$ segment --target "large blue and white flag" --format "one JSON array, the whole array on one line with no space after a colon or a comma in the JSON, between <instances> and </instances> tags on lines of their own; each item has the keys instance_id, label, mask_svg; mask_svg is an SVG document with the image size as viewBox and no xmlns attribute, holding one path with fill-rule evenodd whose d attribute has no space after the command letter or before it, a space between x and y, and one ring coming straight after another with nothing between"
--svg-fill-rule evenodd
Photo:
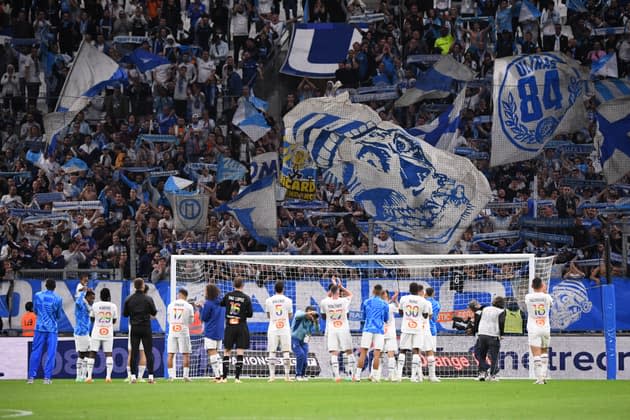
<instances>
[{"instance_id":1,"label":"large blue and white flag","mask_svg":"<svg viewBox=\"0 0 630 420\"><path fill-rule=\"evenodd\" d=\"M241 100L238 107L233 116L232 123L247 135L254 143L265 135L271 128L262 113L254 107L251 102L245 100Z\"/></svg>"},{"instance_id":2,"label":"large blue and white flag","mask_svg":"<svg viewBox=\"0 0 630 420\"><path fill-rule=\"evenodd\" d=\"M448 151L453 153L457 145L460 134L459 126L461 119L461 112L464 104L466 93L465 86L460 92L453 103L437 118L431 122L422 126L412 128L407 131L411 134L422 139L431 145L439 149Z\"/></svg>"},{"instance_id":3,"label":"large blue and white flag","mask_svg":"<svg viewBox=\"0 0 630 420\"><path fill-rule=\"evenodd\" d=\"M301 102L284 117L286 142L304 147L319 168L326 171L325 177L330 176L345 185L351 195L379 225L387 225L400 253L447 253L492 196L487 179L468 159L439 150L413 137L400 127L390 122L382 121L377 112L368 106L352 103L347 93L335 97L315 98Z\"/></svg>"},{"instance_id":4,"label":"large blue and white flag","mask_svg":"<svg viewBox=\"0 0 630 420\"><path fill-rule=\"evenodd\" d=\"M169 60L165 57L153 54L140 47L140 48L135 49L132 53L125 57L123 61L129 62L135 65L141 73L151 70L161 65L170 64Z\"/></svg>"},{"instance_id":5,"label":"large blue and white flag","mask_svg":"<svg viewBox=\"0 0 630 420\"><path fill-rule=\"evenodd\" d=\"M522 0L521 7L519 17L519 22L524 22L528 21L537 20L541 15L540 10L533 4L527 0Z\"/></svg>"},{"instance_id":6,"label":"large blue and white flag","mask_svg":"<svg viewBox=\"0 0 630 420\"><path fill-rule=\"evenodd\" d=\"M244 179L247 173L247 169L244 165L237 161L233 159L223 156L223 154L219 154L217 160L217 173L216 178L217 184L226 180L233 180L238 181Z\"/></svg>"},{"instance_id":7,"label":"large blue and white flag","mask_svg":"<svg viewBox=\"0 0 630 420\"><path fill-rule=\"evenodd\" d=\"M599 103L616 99L626 98L626 97L630 96L630 81L618 79L603 79L601 80L595 80L594 84L595 96Z\"/></svg>"},{"instance_id":8,"label":"large blue and white flag","mask_svg":"<svg viewBox=\"0 0 630 420\"><path fill-rule=\"evenodd\" d=\"M540 153L547 142L560 133L573 132L587 117L583 98L589 76L580 67L578 63L561 54L549 53L500 58L495 60L493 79L493 103L495 104L493 113L491 166L501 165L531 159Z\"/></svg>"},{"instance_id":9,"label":"large blue and white flag","mask_svg":"<svg viewBox=\"0 0 630 420\"><path fill-rule=\"evenodd\" d=\"M361 43L363 35L352 25L341 23L300 23L294 25L294 30L290 48L285 61L280 71L285 74L301 77L318 78L333 78L340 62L345 61L348 52L355 42Z\"/></svg>"},{"instance_id":10,"label":"large blue and white flag","mask_svg":"<svg viewBox=\"0 0 630 420\"><path fill-rule=\"evenodd\" d=\"M601 58L596 62L592 63L591 70L591 76L598 76L614 78L618 78L618 66L616 53L613 52L606 55Z\"/></svg>"},{"instance_id":11,"label":"large blue and white flag","mask_svg":"<svg viewBox=\"0 0 630 420\"><path fill-rule=\"evenodd\" d=\"M402 107L409 106L424 99L434 99L446 97L453 93L454 87L454 82L458 81L463 82L467 82L473 80L475 76L474 72L468 67L458 62L450 55L444 55L426 72L418 76L415 87L406 90L404 94L395 102L395 107Z\"/></svg>"},{"instance_id":12,"label":"large blue and white flag","mask_svg":"<svg viewBox=\"0 0 630 420\"><path fill-rule=\"evenodd\" d=\"M70 112L53 112L45 114L43 119L45 131L48 143L47 154L50 155L54 154L60 139L61 134L66 127L72 122L78 113L77 111L72 111Z\"/></svg>"},{"instance_id":13,"label":"large blue and white flag","mask_svg":"<svg viewBox=\"0 0 630 420\"><path fill-rule=\"evenodd\" d=\"M254 239L258 242L268 246L272 246L276 244L278 235L277 228L277 219L275 176L270 176L261 179L245 188L232 200L215 208L215 212L229 212L235 217L243 228L249 232Z\"/></svg>"},{"instance_id":14,"label":"large blue and white flag","mask_svg":"<svg viewBox=\"0 0 630 420\"><path fill-rule=\"evenodd\" d=\"M253 183L263 178L270 176L277 176L279 171L278 152L269 152L257 155L252 158L250 164L250 174L251 182Z\"/></svg>"},{"instance_id":15,"label":"large blue and white flag","mask_svg":"<svg viewBox=\"0 0 630 420\"><path fill-rule=\"evenodd\" d=\"M599 153L602 172L608 184L614 183L630 172L630 99L626 98L606 102L599 105L597 109L596 116L598 123L598 134L595 139L595 143Z\"/></svg>"},{"instance_id":16,"label":"large blue and white flag","mask_svg":"<svg viewBox=\"0 0 630 420\"><path fill-rule=\"evenodd\" d=\"M60 112L71 111L79 111L87 106L89 99L97 95L108 85L127 81L127 75L114 60L94 47L90 44L86 42L82 42L63 87L57 104L56 111Z\"/></svg>"}]
</instances>

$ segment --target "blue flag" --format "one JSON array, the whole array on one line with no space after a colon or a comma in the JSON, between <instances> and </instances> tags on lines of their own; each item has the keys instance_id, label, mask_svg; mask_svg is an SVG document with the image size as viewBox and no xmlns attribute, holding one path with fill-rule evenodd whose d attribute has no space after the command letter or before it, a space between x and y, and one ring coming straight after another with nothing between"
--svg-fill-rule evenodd
<instances>
[{"instance_id":1,"label":"blue flag","mask_svg":"<svg viewBox=\"0 0 630 420\"><path fill-rule=\"evenodd\" d=\"M583 13L588 11L586 7L586 1L584 0L568 0L566 4L567 8L567 9Z\"/></svg>"},{"instance_id":2,"label":"blue flag","mask_svg":"<svg viewBox=\"0 0 630 420\"><path fill-rule=\"evenodd\" d=\"M161 65L170 64L169 60L162 56L157 55L149 52L140 47L140 48L135 49L132 53L125 57L125 61L131 62L137 67L139 71L143 73Z\"/></svg>"},{"instance_id":3,"label":"blue flag","mask_svg":"<svg viewBox=\"0 0 630 420\"><path fill-rule=\"evenodd\" d=\"M595 93L596 97L600 103L616 99L624 98L630 95L630 82L626 80L616 79L605 79L601 80L596 80L594 83Z\"/></svg>"},{"instance_id":4,"label":"blue flag","mask_svg":"<svg viewBox=\"0 0 630 420\"><path fill-rule=\"evenodd\" d=\"M89 169L87 163L82 160L78 158L72 158L64 164L61 168L63 169L65 173L72 173L77 172L86 171Z\"/></svg>"},{"instance_id":5,"label":"blue flag","mask_svg":"<svg viewBox=\"0 0 630 420\"><path fill-rule=\"evenodd\" d=\"M465 86L455 99L454 103L447 108L447 110L440 115L435 120L428 124L421 126L409 129L408 132L413 135L421 138L426 142L435 147L451 152L455 151L456 141L459 136L459 127L461 119L460 117L465 98L466 88Z\"/></svg>"},{"instance_id":6,"label":"blue flag","mask_svg":"<svg viewBox=\"0 0 630 420\"><path fill-rule=\"evenodd\" d=\"M271 247L277 243L277 213L275 193L275 176L270 176L261 179L245 188L232 200L215 208L215 212L229 212L236 218L241 226L250 233L253 238L258 242Z\"/></svg>"},{"instance_id":7,"label":"blue flag","mask_svg":"<svg viewBox=\"0 0 630 420\"><path fill-rule=\"evenodd\" d=\"M618 70L617 57L615 51L604 56L592 64L591 71L591 76L598 76L614 78L618 78Z\"/></svg>"},{"instance_id":8,"label":"blue flag","mask_svg":"<svg viewBox=\"0 0 630 420\"><path fill-rule=\"evenodd\" d=\"M236 180L236 181L244 179L248 171L246 167L242 164L234 159L228 158L223 156L223 154L219 154L217 161L217 184L226 180Z\"/></svg>"},{"instance_id":9,"label":"blue flag","mask_svg":"<svg viewBox=\"0 0 630 420\"><path fill-rule=\"evenodd\" d=\"M596 147L599 151L601 165L603 174L608 184L613 184L625 175L630 171L630 102L627 98L606 102L600 105L597 109L596 116L598 124L598 134L595 140Z\"/></svg>"},{"instance_id":10,"label":"blue flag","mask_svg":"<svg viewBox=\"0 0 630 420\"><path fill-rule=\"evenodd\" d=\"M233 116L232 123L238 127L242 131L254 142L258 141L262 137L271 129L266 120L263 114L256 109L250 101L241 100L239 105Z\"/></svg>"}]
</instances>

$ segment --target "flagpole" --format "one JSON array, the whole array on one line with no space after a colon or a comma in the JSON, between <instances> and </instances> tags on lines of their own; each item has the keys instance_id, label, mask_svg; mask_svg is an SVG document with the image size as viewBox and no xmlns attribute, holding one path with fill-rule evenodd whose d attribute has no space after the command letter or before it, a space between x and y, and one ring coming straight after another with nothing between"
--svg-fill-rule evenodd
<instances>
[{"instance_id":1,"label":"flagpole","mask_svg":"<svg viewBox=\"0 0 630 420\"><path fill-rule=\"evenodd\" d=\"M66 76L56 104L55 110L56 112L59 108L59 104L60 106L61 99L64 95L67 84L70 79L76 63L78 58L80 55L82 51L85 42L86 41L82 40L79 48L75 56L71 66L70 70Z\"/></svg>"}]
</instances>

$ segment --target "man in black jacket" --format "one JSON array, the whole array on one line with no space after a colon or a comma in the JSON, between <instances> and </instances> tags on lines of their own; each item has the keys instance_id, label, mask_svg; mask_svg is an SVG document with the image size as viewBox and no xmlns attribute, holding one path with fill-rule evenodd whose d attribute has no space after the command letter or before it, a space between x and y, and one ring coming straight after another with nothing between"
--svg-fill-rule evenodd
<instances>
[{"instance_id":1,"label":"man in black jacket","mask_svg":"<svg viewBox=\"0 0 630 420\"><path fill-rule=\"evenodd\" d=\"M138 372L138 359L140 342L142 342L146 358L149 376L148 383L154 383L153 368L154 370L154 360L152 350L152 339L151 318L157 314L157 310L154 302L152 298L144 294L144 280L141 278L135 278L134 283L135 293L127 298L124 304L124 310L123 315L129 318L129 325L131 329L131 383L135 383Z\"/></svg>"},{"instance_id":2,"label":"man in black jacket","mask_svg":"<svg viewBox=\"0 0 630 420\"><path fill-rule=\"evenodd\" d=\"M553 35L543 36L543 51L548 52L560 52L565 53L569 50L568 43L568 37L562 34L562 26L559 24L555 24L555 34Z\"/></svg>"}]
</instances>

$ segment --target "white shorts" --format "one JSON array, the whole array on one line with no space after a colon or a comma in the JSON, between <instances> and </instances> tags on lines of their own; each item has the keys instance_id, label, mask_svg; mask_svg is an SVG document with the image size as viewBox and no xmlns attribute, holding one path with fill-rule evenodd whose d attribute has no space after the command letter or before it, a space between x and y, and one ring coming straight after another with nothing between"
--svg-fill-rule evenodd
<instances>
[{"instance_id":1,"label":"white shorts","mask_svg":"<svg viewBox=\"0 0 630 420\"><path fill-rule=\"evenodd\" d=\"M406 350L419 349L422 344L422 338L421 334L413 333L401 333L399 346L401 350Z\"/></svg>"},{"instance_id":2,"label":"white shorts","mask_svg":"<svg viewBox=\"0 0 630 420\"><path fill-rule=\"evenodd\" d=\"M279 345L280 347L280 351L285 352L291 352L291 336L290 332L281 334L275 333L268 333L268 338L267 336L268 341L267 352L273 352L277 351Z\"/></svg>"},{"instance_id":3,"label":"white shorts","mask_svg":"<svg viewBox=\"0 0 630 420\"><path fill-rule=\"evenodd\" d=\"M220 351L222 347L222 340L215 340L205 337L204 338L204 349L207 350L213 350Z\"/></svg>"},{"instance_id":4,"label":"white shorts","mask_svg":"<svg viewBox=\"0 0 630 420\"><path fill-rule=\"evenodd\" d=\"M430 331L425 332L427 333L421 334L421 344L419 348L420 350L424 352L431 351L435 351L435 337L431 335Z\"/></svg>"},{"instance_id":5,"label":"white shorts","mask_svg":"<svg viewBox=\"0 0 630 420\"><path fill-rule=\"evenodd\" d=\"M529 346L532 346L542 348L548 348L550 345L550 331L544 330L534 330L528 332L528 342Z\"/></svg>"},{"instance_id":6,"label":"white shorts","mask_svg":"<svg viewBox=\"0 0 630 420\"><path fill-rule=\"evenodd\" d=\"M384 335L382 334L366 332L363 332L361 338L360 347L364 349L372 349L381 351L384 346Z\"/></svg>"},{"instance_id":7,"label":"white shorts","mask_svg":"<svg viewBox=\"0 0 630 420\"><path fill-rule=\"evenodd\" d=\"M75 347L77 352L86 352L90 350L90 335L80 336L75 335L74 337L75 343Z\"/></svg>"},{"instance_id":8,"label":"white shorts","mask_svg":"<svg viewBox=\"0 0 630 420\"><path fill-rule=\"evenodd\" d=\"M398 350L398 345L396 337L389 337L385 336L384 339L383 352L397 352Z\"/></svg>"},{"instance_id":9,"label":"white shorts","mask_svg":"<svg viewBox=\"0 0 630 420\"><path fill-rule=\"evenodd\" d=\"M186 354L190 354L192 349L190 337L189 335L183 336L177 336L169 335L167 342L167 353L172 353L176 354L179 353Z\"/></svg>"},{"instance_id":10,"label":"white shorts","mask_svg":"<svg viewBox=\"0 0 630 420\"><path fill-rule=\"evenodd\" d=\"M327 348L329 352L336 351L346 351L352 349L352 340L351 335L349 331L345 330L346 331L327 331Z\"/></svg>"},{"instance_id":11,"label":"white shorts","mask_svg":"<svg viewBox=\"0 0 630 420\"><path fill-rule=\"evenodd\" d=\"M113 337L105 339L91 338L90 341L90 351L97 352L102 348L104 353L111 353L113 348Z\"/></svg>"}]
</instances>

